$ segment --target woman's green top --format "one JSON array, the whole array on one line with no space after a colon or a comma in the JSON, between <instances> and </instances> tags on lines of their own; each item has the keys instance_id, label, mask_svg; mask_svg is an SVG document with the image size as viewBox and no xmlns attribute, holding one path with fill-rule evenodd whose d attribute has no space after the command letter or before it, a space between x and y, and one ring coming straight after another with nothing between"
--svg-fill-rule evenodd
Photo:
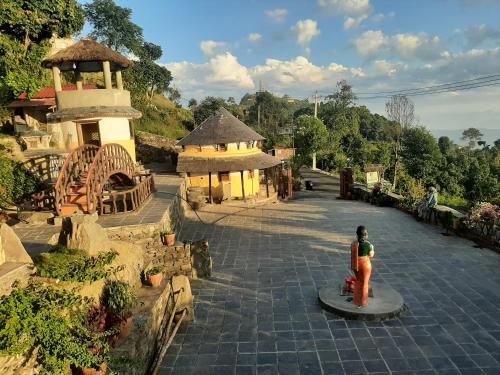
<instances>
[{"instance_id":1,"label":"woman's green top","mask_svg":"<svg viewBox=\"0 0 500 375\"><path fill-rule=\"evenodd\" d=\"M373 249L373 245L370 242L366 241L364 241L359 243L358 252L358 256L361 257L368 256L370 251L374 250Z\"/></svg>"}]
</instances>

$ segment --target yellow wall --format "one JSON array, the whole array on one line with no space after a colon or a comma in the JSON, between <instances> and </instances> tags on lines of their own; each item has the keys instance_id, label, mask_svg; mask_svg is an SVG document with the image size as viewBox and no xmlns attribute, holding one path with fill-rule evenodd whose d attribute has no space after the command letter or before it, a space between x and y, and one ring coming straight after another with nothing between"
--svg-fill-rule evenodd
<instances>
[{"instance_id":1,"label":"yellow wall","mask_svg":"<svg viewBox=\"0 0 500 375\"><path fill-rule=\"evenodd\" d=\"M135 143L133 139L130 139L126 140L117 140L105 141L101 141L101 145L110 144L110 143L114 143L118 144L122 146L127 150L131 157L134 163L135 161L136 163L136 158Z\"/></svg>"},{"instance_id":2,"label":"yellow wall","mask_svg":"<svg viewBox=\"0 0 500 375\"><path fill-rule=\"evenodd\" d=\"M238 143L231 143L226 145L226 151L218 150L214 146L206 145L201 147L197 146L187 146L179 153L179 158L186 157L204 157L229 159L232 157L236 157L255 154L259 154L262 152L256 141L248 147L246 142L241 142L238 147ZM250 179L247 169L244 173L245 197L258 197L259 187L259 169L254 170L254 177ZM242 188L240 171L230 171L229 177L229 181L231 185L231 198L242 198ZM191 185L194 186L204 187L205 194L208 195L208 174L200 174L190 173L189 176ZM215 199L223 197L223 189L222 184L225 182L220 182L218 178L218 173L212 173L212 194Z\"/></svg>"},{"instance_id":3,"label":"yellow wall","mask_svg":"<svg viewBox=\"0 0 500 375\"><path fill-rule=\"evenodd\" d=\"M248 171L244 171L245 195L248 198L258 196L259 188L259 170L254 170L254 177L250 179ZM241 175L239 171L229 173L229 182L231 185L231 198L243 198L242 192ZM204 194L208 195L209 178L208 174L202 174L190 173L189 177L191 186L204 187ZM218 173L212 173L212 195L214 199L220 199L223 195L223 189L222 184L226 183L218 180Z\"/></svg>"}]
</instances>

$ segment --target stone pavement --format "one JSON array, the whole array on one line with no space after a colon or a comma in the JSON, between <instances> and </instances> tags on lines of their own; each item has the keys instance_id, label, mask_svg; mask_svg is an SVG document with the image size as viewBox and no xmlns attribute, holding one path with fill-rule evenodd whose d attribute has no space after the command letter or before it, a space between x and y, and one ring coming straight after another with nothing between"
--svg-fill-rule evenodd
<instances>
[{"instance_id":1,"label":"stone pavement","mask_svg":"<svg viewBox=\"0 0 500 375\"><path fill-rule=\"evenodd\" d=\"M164 360L160 374L284 374L376 374L463 375L500 374L500 255L489 250L475 248L473 243L460 238L442 236L440 228L417 222L411 217L395 209L378 207L361 202L336 200L334 196L312 191L299 193L293 201L257 207L253 209L223 206L207 206L198 215L209 224L202 224L191 214L186 221L180 237L185 240L208 239L214 262L214 274L211 280L194 281L192 285L195 296L196 321L180 330ZM361 224L366 225L375 248L373 280L389 284L404 296L408 309L400 318L380 323L368 323L344 320L321 310L317 301L317 290L330 281L343 278L348 274L349 248L356 226Z\"/></svg>"},{"instance_id":2,"label":"stone pavement","mask_svg":"<svg viewBox=\"0 0 500 375\"><path fill-rule=\"evenodd\" d=\"M168 211L175 194L179 191L179 187L183 180L176 175L160 174L155 174L154 178L156 191L148 201L138 211L124 214L99 216L98 223L105 228L110 228L132 226L148 224L155 224L161 221L163 217ZM33 256L49 249L48 240L55 234L60 232L60 227L48 224L36 225L28 225L20 223L13 227L29 254Z\"/></svg>"}]
</instances>

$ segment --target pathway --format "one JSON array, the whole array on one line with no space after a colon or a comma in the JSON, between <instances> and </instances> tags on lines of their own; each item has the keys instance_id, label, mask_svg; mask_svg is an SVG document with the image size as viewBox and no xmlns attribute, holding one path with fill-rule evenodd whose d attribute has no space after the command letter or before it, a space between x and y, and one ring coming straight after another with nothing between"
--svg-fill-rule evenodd
<instances>
[{"instance_id":1,"label":"pathway","mask_svg":"<svg viewBox=\"0 0 500 375\"><path fill-rule=\"evenodd\" d=\"M203 225L192 215L186 222L180 237L185 240L208 238L214 263L214 277L210 280L194 281L196 320L178 333L164 360L161 374L284 374L377 374L462 375L500 374L500 255L488 250L475 248L471 242L455 237L442 237L440 228L417 222L411 217L395 209L378 207L355 201L335 200L335 194L316 190L298 193L293 201L268 205L252 209L222 206L207 206L199 214L204 221L217 223ZM373 280L389 284L404 296L408 309L399 319L378 323L368 323L343 320L321 310L317 302L317 290L332 280L342 279L348 274L349 245L358 224L366 225L376 249ZM328 178L315 173L310 175L318 184Z\"/></svg>"}]
</instances>

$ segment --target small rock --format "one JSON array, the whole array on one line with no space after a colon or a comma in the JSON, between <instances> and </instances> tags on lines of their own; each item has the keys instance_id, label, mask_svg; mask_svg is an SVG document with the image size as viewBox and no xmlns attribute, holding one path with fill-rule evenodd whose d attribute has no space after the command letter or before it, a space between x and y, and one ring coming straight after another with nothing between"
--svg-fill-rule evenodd
<instances>
[{"instance_id":1,"label":"small rock","mask_svg":"<svg viewBox=\"0 0 500 375\"><path fill-rule=\"evenodd\" d=\"M45 224L51 219L55 216L52 212L42 211L23 211L18 214L18 219L21 221L27 222L31 224Z\"/></svg>"}]
</instances>

